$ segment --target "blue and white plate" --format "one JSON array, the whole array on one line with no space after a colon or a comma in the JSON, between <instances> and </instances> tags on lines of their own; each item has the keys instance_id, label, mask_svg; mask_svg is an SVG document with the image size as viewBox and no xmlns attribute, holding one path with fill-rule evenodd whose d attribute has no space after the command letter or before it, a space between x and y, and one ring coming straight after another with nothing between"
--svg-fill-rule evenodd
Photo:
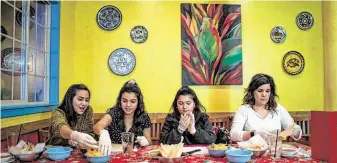
<instances>
[{"instance_id":1,"label":"blue and white plate","mask_svg":"<svg viewBox=\"0 0 337 163\"><path fill-rule=\"evenodd\" d=\"M121 24L122 20L122 15L120 11L117 7L109 5L107 6L105 6L99 10L96 17L98 25L105 30L113 30L115 29Z\"/></svg>"},{"instance_id":2,"label":"blue and white plate","mask_svg":"<svg viewBox=\"0 0 337 163\"><path fill-rule=\"evenodd\" d=\"M142 43L146 41L148 37L148 33L147 29L143 26L136 26L131 30L130 35L131 39L136 43Z\"/></svg>"},{"instance_id":3,"label":"blue and white plate","mask_svg":"<svg viewBox=\"0 0 337 163\"><path fill-rule=\"evenodd\" d=\"M108 62L110 68L115 74L123 76L128 74L132 72L135 67L136 63L136 58L134 54L128 49L124 48L120 48L115 50L110 54L110 56Z\"/></svg>"},{"instance_id":4,"label":"blue and white plate","mask_svg":"<svg viewBox=\"0 0 337 163\"><path fill-rule=\"evenodd\" d=\"M300 28L302 30L306 30L310 29L313 25L314 23L314 19L311 13L305 11L300 13L299 13L296 18L296 23L299 29Z\"/></svg>"},{"instance_id":5,"label":"blue and white plate","mask_svg":"<svg viewBox=\"0 0 337 163\"><path fill-rule=\"evenodd\" d=\"M2 69L11 70L15 70L14 75L22 75L19 73L23 72L25 64L25 58L20 48L15 48L9 47L11 48L6 48L1 51L1 67ZM13 74L9 71L1 71L9 75L11 75Z\"/></svg>"},{"instance_id":6,"label":"blue and white plate","mask_svg":"<svg viewBox=\"0 0 337 163\"><path fill-rule=\"evenodd\" d=\"M270 36L273 42L277 43L281 43L285 40L287 36L286 32L284 28L280 26L275 26L271 31Z\"/></svg>"}]
</instances>

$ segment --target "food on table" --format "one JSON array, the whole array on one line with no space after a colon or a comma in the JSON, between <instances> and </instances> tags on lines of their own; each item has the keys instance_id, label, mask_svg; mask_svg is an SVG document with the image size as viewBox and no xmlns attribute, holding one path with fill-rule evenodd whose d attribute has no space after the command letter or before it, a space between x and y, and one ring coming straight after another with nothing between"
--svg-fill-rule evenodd
<instances>
[{"instance_id":1,"label":"food on table","mask_svg":"<svg viewBox=\"0 0 337 163\"><path fill-rule=\"evenodd\" d=\"M184 143L175 144L167 145L163 145L161 142L160 147L160 155L161 153L162 157L169 158L181 157L183 149Z\"/></svg>"},{"instance_id":2,"label":"food on table","mask_svg":"<svg viewBox=\"0 0 337 163\"><path fill-rule=\"evenodd\" d=\"M97 151L97 147L96 149L88 149L87 155L90 156L105 156L99 151Z\"/></svg>"},{"instance_id":3,"label":"food on table","mask_svg":"<svg viewBox=\"0 0 337 163\"><path fill-rule=\"evenodd\" d=\"M259 145L251 145L247 146L241 147L246 150L257 151L263 150L267 148L267 147Z\"/></svg>"},{"instance_id":4,"label":"food on table","mask_svg":"<svg viewBox=\"0 0 337 163\"><path fill-rule=\"evenodd\" d=\"M213 144L207 147L209 148L207 149L212 150L226 150L229 148L224 144Z\"/></svg>"},{"instance_id":5,"label":"food on table","mask_svg":"<svg viewBox=\"0 0 337 163\"><path fill-rule=\"evenodd\" d=\"M24 149L20 149L25 152L32 151L33 151L35 147L36 146L29 142L22 148Z\"/></svg>"},{"instance_id":6,"label":"food on table","mask_svg":"<svg viewBox=\"0 0 337 163\"><path fill-rule=\"evenodd\" d=\"M156 148L158 149L153 149L147 152L149 155L154 156L158 156L158 155L160 152L160 148Z\"/></svg>"}]
</instances>

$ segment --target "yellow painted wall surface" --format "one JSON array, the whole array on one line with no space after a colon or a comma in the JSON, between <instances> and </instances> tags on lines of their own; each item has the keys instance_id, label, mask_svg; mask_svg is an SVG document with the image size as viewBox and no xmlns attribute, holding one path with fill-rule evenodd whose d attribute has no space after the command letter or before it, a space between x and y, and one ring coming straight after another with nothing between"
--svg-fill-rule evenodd
<instances>
[{"instance_id":1,"label":"yellow painted wall surface","mask_svg":"<svg viewBox=\"0 0 337 163\"><path fill-rule=\"evenodd\" d=\"M176 92L181 86L181 63L180 2L158 2L154 1L144 2L137 1L129 2L84 2L80 1L76 2L62 1L61 6L60 74L60 102L69 86L74 83L84 83L91 89L92 95L91 103L96 113L103 112L114 104L120 89L124 82L130 79L136 79L143 92L147 111L152 113L159 112L168 112ZM243 85L211 86L192 86L209 112L235 112L241 103L244 91L253 75L260 72L268 73L275 78L280 98L279 102L285 106L289 111L323 110L324 103L323 64L322 15L322 2L263 2L237 2L242 5L243 66ZM137 62L135 70L127 76L118 76L112 73L108 66L108 58L111 52L120 47L129 48L136 56ZM119 8L123 15L123 22L115 31L105 31L99 28L96 22L96 15L98 10L105 5L113 5ZM284 54L291 50L298 50L304 57L306 62L304 71L296 76L289 76L281 69L281 62ZM307 31L303 31L297 28L295 21L296 15L303 11L309 11L314 16L315 22L313 27ZM134 44L129 35L132 28L137 25L143 25L149 30L149 38L144 44ZM23 123L28 119L32 121L49 117L50 113L44 113L18 117L1 119L2 127ZM277 25L281 25L286 29L288 36L284 43L280 44L273 43L270 38L270 30ZM235 3L234 1L226 2L217 1L213 3Z\"/></svg>"},{"instance_id":2,"label":"yellow painted wall surface","mask_svg":"<svg viewBox=\"0 0 337 163\"><path fill-rule=\"evenodd\" d=\"M62 99L65 91L71 83L84 83L91 89L92 95L91 104L96 112L104 112L108 108L114 105L120 89L124 82L130 79L136 79L144 95L147 112L168 112L176 92L181 86L181 52L180 2L158 2L154 1L144 2L104 2L76 2L74 7L68 7L68 2L62 2L62 14L67 16L61 18L69 21L62 21L61 28L73 31L62 30L61 34L73 41L73 48L70 40L67 45L61 44L61 58L60 99ZM209 112L216 112L235 111L241 103L244 91L253 75L260 72L268 73L275 78L280 98L279 102L285 106L289 111L323 110L324 101L323 76L322 10L321 2L237 2L242 4L243 67L243 85L211 86L192 86ZM108 58L111 52L120 47L128 48L135 54L137 62L136 67L132 73L126 76L118 76L112 73L108 66ZM96 15L98 10L105 5L114 5L121 10L123 17L122 23L115 31L104 31L96 24ZM287 75L282 69L281 62L285 53L292 50L299 51L304 57L306 62L304 70L301 74L294 76ZM295 24L296 15L303 11L309 11L315 18L314 26L309 31L301 31ZM149 32L149 39L144 44L134 44L130 38L130 30L137 25L144 25ZM270 30L277 25L281 25L286 29L288 36L284 43L280 44L273 43L270 38ZM67 17L75 13L75 19L71 20ZM65 56L72 57L64 65ZM66 74L71 73L70 78ZM226 3L217 1L216 3ZM228 3L236 3L232 1Z\"/></svg>"},{"instance_id":3,"label":"yellow painted wall surface","mask_svg":"<svg viewBox=\"0 0 337 163\"><path fill-rule=\"evenodd\" d=\"M336 63L337 59L337 1L326 1L322 3L323 13L323 34L324 64L325 68L324 69L324 83L325 89L324 94L325 92L324 99L324 107L325 111L337 111L337 83L337 67Z\"/></svg>"}]
</instances>

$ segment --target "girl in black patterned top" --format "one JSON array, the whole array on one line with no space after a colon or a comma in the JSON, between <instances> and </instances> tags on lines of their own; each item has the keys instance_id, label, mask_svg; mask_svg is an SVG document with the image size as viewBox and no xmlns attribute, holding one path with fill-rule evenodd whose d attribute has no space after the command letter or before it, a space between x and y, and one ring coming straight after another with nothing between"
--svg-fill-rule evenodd
<instances>
[{"instance_id":1,"label":"girl in black patterned top","mask_svg":"<svg viewBox=\"0 0 337 163\"><path fill-rule=\"evenodd\" d=\"M151 144L151 139L150 130L151 124L149 116L146 112L143 100L143 96L140 89L134 80L130 80L124 84L124 85L121 89L115 106L109 109L107 113L100 121L95 124L94 129L96 134L100 135L99 142L99 150L106 155L111 153L111 143L120 144L122 143L121 138L121 132L130 132L134 133L135 142L142 146L146 146ZM108 130L104 129L107 127Z\"/></svg>"}]
</instances>

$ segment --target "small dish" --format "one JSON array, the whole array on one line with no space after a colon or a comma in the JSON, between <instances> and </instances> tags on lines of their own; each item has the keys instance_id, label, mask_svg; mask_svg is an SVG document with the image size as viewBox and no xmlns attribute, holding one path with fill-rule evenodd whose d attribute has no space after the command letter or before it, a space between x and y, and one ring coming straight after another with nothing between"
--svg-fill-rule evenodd
<instances>
[{"instance_id":1,"label":"small dish","mask_svg":"<svg viewBox=\"0 0 337 163\"><path fill-rule=\"evenodd\" d=\"M10 157L1 158L0 161L2 163L10 163L15 161L15 157L13 156L8 156Z\"/></svg>"},{"instance_id":2,"label":"small dish","mask_svg":"<svg viewBox=\"0 0 337 163\"><path fill-rule=\"evenodd\" d=\"M299 149L297 148L282 148L281 154L284 155L293 155L297 153Z\"/></svg>"},{"instance_id":3,"label":"small dish","mask_svg":"<svg viewBox=\"0 0 337 163\"><path fill-rule=\"evenodd\" d=\"M297 153L293 155L285 155L281 154L282 157L291 158L299 157L301 156Z\"/></svg>"}]
</instances>

